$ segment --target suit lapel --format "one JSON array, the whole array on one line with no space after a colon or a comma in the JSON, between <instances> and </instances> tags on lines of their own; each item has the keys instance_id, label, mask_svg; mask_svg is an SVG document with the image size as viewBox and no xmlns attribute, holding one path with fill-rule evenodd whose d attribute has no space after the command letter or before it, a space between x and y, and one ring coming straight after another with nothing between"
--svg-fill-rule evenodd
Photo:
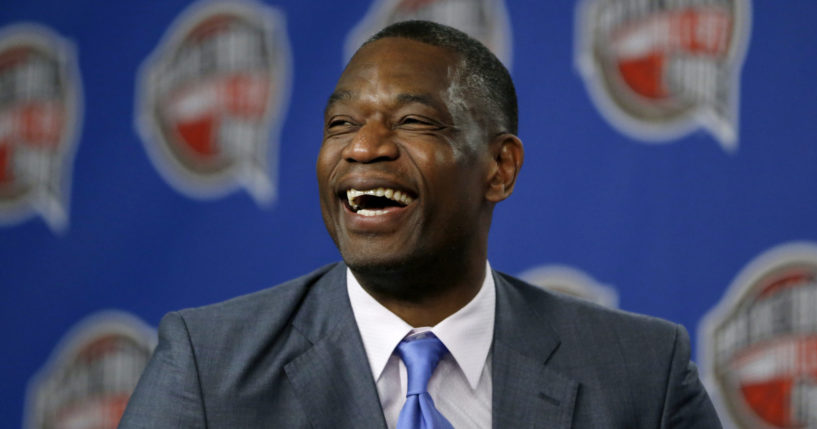
<instances>
[{"instance_id":1,"label":"suit lapel","mask_svg":"<svg viewBox=\"0 0 817 429\"><path fill-rule=\"evenodd\" d=\"M531 301L541 300L540 296L511 285L502 275L494 272L497 294L495 331L492 357L493 409L493 428L520 427L543 427L557 429L568 429L571 424L578 386L577 382L549 368L546 363L558 349L559 339L540 306L533 305Z\"/></svg>"},{"instance_id":2,"label":"suit lapel","mask_svg":"<svg viewBox=\"0 0 817 429\"><path fill-rule=\"evenodd\" d=\"M310 347L290 361L284 368L304 412L314 427L361 427L386 428L385 422L374 382L346 292L345 265L339 264L312 286L293 322L293 327L311 343ZM547 362L558 349L559 339L543 309L547 305L535 305L530 302L541 299L541 294L532 294L511 284L500 274L494 273L496 288L496 320L492 353L493 427L543 427L555 429L570 428L579 383L549 368Z\"/></svg>"},{"instance_id":3,"label":"suit lapel","mask_svg":"<svg viewBox=\"0 0 817 429\"><path fill-rule=\"evenodd\" d=\"M339 264L317 282L304 300L301 310L293 322L293 327L313 345L285 365L284 369L295 390L302 407L313 427L386 427L375 385L368 362L346 292L345 265Z\"/></svg>"}]
</instances>

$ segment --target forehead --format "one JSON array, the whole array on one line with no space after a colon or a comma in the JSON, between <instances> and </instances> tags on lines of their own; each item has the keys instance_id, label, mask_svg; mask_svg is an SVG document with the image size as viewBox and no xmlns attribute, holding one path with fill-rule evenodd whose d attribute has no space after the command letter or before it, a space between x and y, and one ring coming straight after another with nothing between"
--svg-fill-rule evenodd
<instances>
[{"instance_id":1,"label":"forehead","mask_svg":"<svg viewBox=\"0 0 817 429\"><path fill-rule=\"evenodd\" d=\"M441 96L449 89L458 64L457 55L447 49L404 38L384 38L368 44L361 48L350 61L340 78L336 87L336 94L340 94L344 98L361 98L379 96L397 96L401 94L425 94L433 96Z\"/></svg>"}]
</instances>

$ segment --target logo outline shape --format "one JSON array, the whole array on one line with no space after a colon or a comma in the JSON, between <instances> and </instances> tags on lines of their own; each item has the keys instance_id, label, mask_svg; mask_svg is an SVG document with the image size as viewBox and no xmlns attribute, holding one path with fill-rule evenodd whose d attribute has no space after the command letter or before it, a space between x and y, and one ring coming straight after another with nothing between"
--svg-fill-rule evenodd
<instances>
[{"instance_id":1,"label":"logo outline shape","mask_svg":"<svg viewBox=\"0 0 817 429\"><path fill-rule=\"evenodd\" d=\"M738 150L741 73L750 42L752 9L750 0L727 0L733 3L735 11L732 17L732 28L726 60L729 75L721 77L726 83L722 89L729 92L723 104L726 112L719 112L708 102L695 101L679 115L666 121L653 123L649 120L636 117L625 110L626 101L618 100L606 82L621 82L620 76L606 76L604 70L597 65L594 20L601 5L613 4L620 0L580 0L575 9L574 67L582 79L592 102L601 115L614 129L631 138L652 145L671 143L698 130L703 130L712 135L725 152L734 153Z\"/></svg>"},{"instance_id":2,"label":"logo outline shape","mask_svg":"<svg viewBox=\"0 0 817 429\"><path fill-rule=\"evenodd\" d=\"M154 50L145 58L138 72L135 102L135 127L149 158L164 180L180 193L194 199L209 200L221 198L241 189L245 189L259 206L269 205L277 199L279 157L281 132L291 97L292 63L291 47L284 14L276 8L251 0L200 0L187 7L170 24ZM252 150L244 149L243 158L232 161L243 165L232 165L215 174L201 174L193 172L174 153L152 111L157 105L157 97L154 91L159 72L158 68L166 65L168 56L177 54L185 39L207 20L221 15L244 20L260 28L267 48L272 52L268 61L271 93L265 104L265 112L256 141L252 142Z\"/></svg>"},{"instance_id":3,"label":"logo outline shape","mask_svg":"<svg viewBox=\"0 0 817 429\"><path fill-rule=\"evenodd\" d=\"M25 191L12 201L0 201L0 224L15 225L39 215L54 234L66 233L69 225L73 171L76 152L79 145L84 113L84 94L76 47L73 43L50 28L34 22L22 22L0 28L0 54L8 54L10 49L26 49L50 56L61 87L62 94L56 101L61 102L52 115L43 110L38 117L29 118L28 126L37 123L45 128L61 125L58 141L49 143L56 147L52 156L44 153L30 155L27 164L28 175L36 175L43 184L35 184L33 190ZM9 135L19 134L20 125L14 126L15 119L0 114L0 141ZM5 160L8 164L13 161L6 151ZM39 129L46 134L50 132Z\"/></svg>"}]
</instances>

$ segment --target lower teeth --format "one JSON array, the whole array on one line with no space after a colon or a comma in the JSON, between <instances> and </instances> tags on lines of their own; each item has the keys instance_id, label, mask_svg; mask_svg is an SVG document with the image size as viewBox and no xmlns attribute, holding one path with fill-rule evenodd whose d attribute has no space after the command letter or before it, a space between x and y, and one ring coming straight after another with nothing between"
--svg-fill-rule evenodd
<instances>
[{"instance_id":1,"label":"lower teeth","mask_svg":"<svg viewBox=\"0 0 817 429\"><path fill-rule=\"evenodd\" d=\"M365 209L361 209L356 212L356 213L361 215L364 216L373 216L385 214L387 212L384 210L375 210Z\"/></svg>"}]
</instances>

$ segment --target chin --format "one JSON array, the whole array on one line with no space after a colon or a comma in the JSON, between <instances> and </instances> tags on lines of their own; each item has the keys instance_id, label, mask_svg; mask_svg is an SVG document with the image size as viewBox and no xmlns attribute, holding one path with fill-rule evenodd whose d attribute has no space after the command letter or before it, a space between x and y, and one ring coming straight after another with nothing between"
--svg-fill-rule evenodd
<instances>
[{"instance_id":1,"label":"chin","mask_svg":"<svg viewBox=\"0 0 817 429\"><path fill-rule=\"evenodd\" d=\"M398 272L408 268L415 267L424 259L419 256L423 253L411 244L415 241L409 238L385 240L377 236L357 236L355 237L343 237L335 242L346 265L356 272L370 274L385 274Z\"/></svg>"},{"instance_id":2,"label":"chin","mask_svg":"<svg viewBox=\"0 0 817 429\"><path fill-rule=\"evenodd\" d=\"M373 296L377 299L387 297L404 301L416 301L433 295L435 291L427 289L432 285L422 281L405 281L415 277L417 273L413 265L404 261L379 259L375 260L371 259L344 258L344 262L352 271L360 284Z\"/></svg>"},{"instance_id":3,"label":"chin","mask_svg":"<svg viewBox=\"0 0 817 429\"><path fill-rule=\"evenodd\" d=\"M382 254L374 255L362 255L358 253L351 254L348 252L341 252L345 264L354 272L369 275L396 273L406 268L406 262L405 258L393 257L386 257Z\"/></svg>"}]
</instances>

